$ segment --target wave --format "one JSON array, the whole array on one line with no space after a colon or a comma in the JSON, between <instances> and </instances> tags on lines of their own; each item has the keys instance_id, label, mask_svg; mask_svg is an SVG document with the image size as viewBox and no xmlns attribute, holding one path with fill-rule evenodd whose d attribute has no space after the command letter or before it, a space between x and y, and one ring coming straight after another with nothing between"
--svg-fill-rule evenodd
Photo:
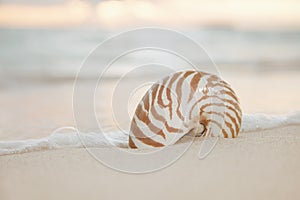
<instances>
[{"instance_id":1,"label":"wave","mask_svg":"<svg viewBox=\"0 0 300 200\"><path fill-rule=\"evenodd\" d=\"M58 129L49 136L44 138L39 139L35 139L14 141L0 141L0 156L5 155L23 153L35 151L44 150L67 148L74 148L95 147L99 148L104 147L114 147L127 148L128 144L128 133L121 131L101 133L79 133L75 128L69 127L63 127ZM241 132L243 133L265 130L274 129L280 127L296 125L300 125L300 112L286 115L277 115L255 114L248 114L243 116L242 123ZM60 133L64 130L70 130L66 133Z\"/></svg>"},{"instance_id":2,"label":"wave","mask_svg":"<svg viewBox=\"0 0 300 200\"><path fill-rule=\"evenodd\" d=\"M244 115L242 119L242 123L241 132L251 132L263 130L274 129L280 127L296 125L300 125L300 112L290 113L292 114L282 115L276 115L256 114L250 114Z\"/></svg>"}]
</instances>

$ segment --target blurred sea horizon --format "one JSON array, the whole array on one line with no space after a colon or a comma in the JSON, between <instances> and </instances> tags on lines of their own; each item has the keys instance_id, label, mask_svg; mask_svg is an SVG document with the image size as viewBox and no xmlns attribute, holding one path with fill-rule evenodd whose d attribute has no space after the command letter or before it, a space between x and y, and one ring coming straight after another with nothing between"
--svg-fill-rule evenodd
<instances>
[{"instance_id":1,"label":"blurred sea horizon","mask_svg":"<svg viewBox=\"0 0 300 200\"><path fill-rule=\"evenodd\" d=\"M33 28L0 28L0 85L9 86L11 82L20 81L32 81L36 80L43 81L70 80L74 80L79 69L83 61L96 46L105 40L118 33L117 31L110 31L98 28L70 28L66 29L54 28L49 29ZM192 39L202 46L207 52L210 57L222 72L234 73L245 72L256 73L290 71L300 71L300 30L276 29L239 29L231 27L202 27L182 30L173 29L184 34ZM95 66L104 67L101 59L111 54L110 49L102 53L96 61ZM135 58L128 56L120 65L125 68L133 64ZM207 58L195 53L194 57L200 64L207 65ZM99 78L92 73L86 76L86 79ZM117 77L122 74L113 74L106 76L109 78ZM163 42L176 42L176 37L173 41L171 37L169 41ZM126 42L135 42L135 40ZM179 43L178 46L183 45Z\"/></svg>"}]
</instances>

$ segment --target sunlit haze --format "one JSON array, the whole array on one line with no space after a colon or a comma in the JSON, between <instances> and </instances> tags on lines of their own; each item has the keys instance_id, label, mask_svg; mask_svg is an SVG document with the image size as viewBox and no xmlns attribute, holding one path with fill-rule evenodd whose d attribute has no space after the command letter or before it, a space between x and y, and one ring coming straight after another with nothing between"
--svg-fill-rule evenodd
<instances>
[{"instance_id":1,"label":"sunlit haze","mask_svg":"<svg viewBox=\"0 0 300 200\"><path fill-rule=\"evenodd\" d=\"M186 27L209 26L229 26L247 28L300 28L300 1L292 0L212 0L190 0L184 1L178 0L166 1L168 0L156 1L136 1L132 0L122 1L103 1L99 2L74 0L66 1L55 1L47 3L39 3L39 1L29 1L25 3L21 1L13 0L15 1L3 1L0 4L0 27L62 27L91 26L105 28L117 28L132 27L141 25L154 26Z\"/></svg>"}]
</instances>

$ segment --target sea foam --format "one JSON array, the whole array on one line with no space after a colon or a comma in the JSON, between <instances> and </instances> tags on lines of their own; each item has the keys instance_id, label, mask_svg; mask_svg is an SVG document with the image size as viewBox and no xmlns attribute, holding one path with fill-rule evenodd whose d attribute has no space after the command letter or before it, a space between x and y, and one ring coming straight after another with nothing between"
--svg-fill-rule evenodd
<instances>
[{"instance_id":1,"label":"sea foam","mask_svg":"<svg viewBox=\"0 0 300 200\"><path fill-rule=\"evenodd\" d=\"M95 147L99 148L104 147L116 147L127 148L128 144L128 133L122 131L102 133L79 133L76 129L69 127L64 127L59 129L47 137L39 139L35 139L14 141L0 141L0 155L6 155L13 154L30 152L34 151L55 149L68 148L74 148ZM244 115L242 121L241 133L244 133L258 131L272 129L280 127L296 125L300 125L300 112L287 115L276 115L256 114L252 114ZM66 133L60 133L64 130L70 130Z\"/></svg>"}]
</instances>

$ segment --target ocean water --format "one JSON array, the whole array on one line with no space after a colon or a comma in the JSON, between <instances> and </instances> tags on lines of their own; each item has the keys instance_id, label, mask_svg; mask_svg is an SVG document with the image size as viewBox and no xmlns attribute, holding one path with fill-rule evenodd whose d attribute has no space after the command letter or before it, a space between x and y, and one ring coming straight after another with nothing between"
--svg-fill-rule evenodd
<instances>
[{"instance_id":1,"label":"ocean water","mask_svg":"<svg viewBox=\"0 0 300 200\"><path fill-rule=\"evenodd\" d=\"M75 77L84 60L95 47L106 39L118 33L117 31L111 32L98 29L0 29L0 85L8 84L14 81L38 79L42 80L57 79L71 79ZM196 29L178 31L191 38L203 47L208 54L210 59L203 52L188 52L198 65L204 66L212 64L210 58L218 66L224 71L252 71L260 73L265 71L292 70L300 70L300 31L294 30L245 30L229 28L200 28ZM183 48L188 45L172 36L166 40L161 40L158 38L152 38L150 34L140 37L132 37L117 43L116 48L121 48L125 47L129 44L133 44L145 39L153 40L157 40L161 43L172 44L174 47ZM155 57L164 56L162 52L158 52L149 59L149 52L137 55L133 54L127 56L119 62L116 70L121 75L122 69L135 64L139 60L151 62L151 58ZM104 49L98 53L96 59L89 59L94 66L101 68L105 67L103 61L107 58L115 53L113 47ZM87 74L88 78L95 76L93 72ZM168 57L164 59L172 59L172 57Z\"/></svg>"}]
</instances>

